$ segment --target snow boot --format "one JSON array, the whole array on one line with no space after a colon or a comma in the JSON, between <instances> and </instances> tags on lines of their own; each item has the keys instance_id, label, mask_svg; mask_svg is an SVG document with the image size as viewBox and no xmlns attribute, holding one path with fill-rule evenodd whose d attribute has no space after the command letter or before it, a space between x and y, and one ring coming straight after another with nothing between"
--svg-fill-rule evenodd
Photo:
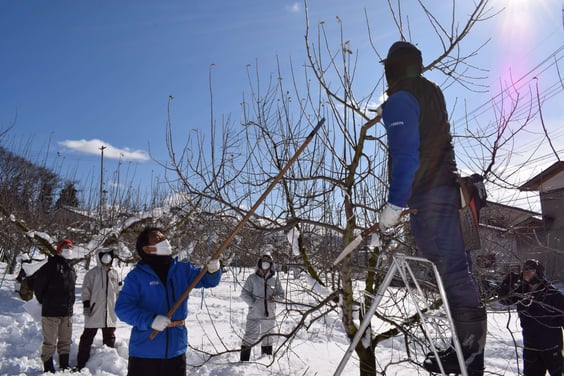
<instances>
[{"instance_id":1,"label":"snow boot","mask_svg":"<svg viewBox=\"0 0 564 376\"><path fill-rule=\"evenodd\" d=\"M453 318L457 334L463 351L465 362L469 376L479 376L483 375L484 369L484 352L486 343L487 329L487 318L485 307L453 309Z\"/></svg>"},{"instance_id":2,"label":"snow boot","mask_svg":"<svg viewBox=\"0 0 564 376\"><path fill-rule=\"evenodd\" d=\"M70 354L59 354L59 366L61 370L67 370L70 368L69 365L69 358Z\"/></svg>"},{"instance_id":3,"label":"snow boot","mask_svg":"<svg viewBox=\"0 0 564 376\"><path fill-rule=\"evenodd\" d=\"M438 351L438 355L441 363L445 371L445 373L450 374L452 373L457 374L461 373L456 351L453 347L450 347L445 350ZM426 370L433 373L441 373L440 367L435 356L432 352L428 353L423 365Z\"/></svg>"},{"instance_id":4,"label":"snow boot","mask_svg":"<svg viewBox=\"0 0 564 376\"><path fill-rule=\"evenodd\" d=\"M252 347L243 345L241 349L240 360L241 361L249 361Z\"/></svg>"},{"instance_id":5,"label":"snow boot","mask_svg":"<svg viewBox=\"0 0 564 376\"><path fill-rule=\"evenodd\" d=\"M273 346L262 346L261 349L261 354L264 355L272 355Z\"/></svg>"},{"instance_id":6,"label":"snow boot","mask_svg":"<svg viewBox=\"0 0 564 376\"><path fill-rule=\"evenodd\" d=\"M467 370L469 376L482 376L484 368L484 353L487 331L487 319L485 307L479 307L477 308L463 308L451 309L456 332L461 345ZM460 373L460 368L455 348L451 347L449 349L439 352L439 356L444 369L446 373ZM431 372L440 373L440 368L434 354L429 353L423 364L425 369Z\"/></svg>"},{"instance_id":7,"label":"snow boot","mask_svg":"<svg viewBox=\"0 0 564 376\"><path fill-rule=\"evenodd\" d=\"M51 356L48 360L43 363L44 365L44 372L49 372L54 373L56 372L54 366L53 362L53 358Z\"/></svg>"}]
</instances>

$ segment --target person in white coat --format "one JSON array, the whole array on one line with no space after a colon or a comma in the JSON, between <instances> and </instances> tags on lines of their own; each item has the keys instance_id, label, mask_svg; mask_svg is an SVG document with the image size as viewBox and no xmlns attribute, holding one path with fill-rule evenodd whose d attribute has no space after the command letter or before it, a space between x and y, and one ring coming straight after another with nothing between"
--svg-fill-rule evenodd
<instances>
[{"instance_id":1,"label":"person in white coat","mask_svg":"<svg viewBox=\"0 0 564 376\"><path fill-rule=\"evenodd\" d=\"M77 357L77 367L79 370L84 368L90 356L90 349L98 329L102 329L103 344L113 348L115 345L115 332L117 321L115 310L115 304L121 283L119 277L118 272L112 268L112 263L115 256L112 248L100 248L97 252L98 265L87 272L84 278L81 295L83 303L84 317L85 322L84 329L80 339Z\"/></svg>"},{"instance_id":2,"label":"person in white coat","mask_svg":"<svg viewBox=\"0 0 564 376\"><path fill-rule=\"evenodd\" d=\"M284 292L279 279L275 271L275 265L271 253L267 251L262 251L258 260L256 272L250 275L245 282L244 286L241 293L241 299L247 303L249 307L246 324L245 333L242 342L241 354L240 361L249 361L251 350L253 345L261 341L261 354L266 355L272 355L273 343L273 337L269 334L275 326L276 306L276 300L284 297Z\"/></svg>"}]
</instances>

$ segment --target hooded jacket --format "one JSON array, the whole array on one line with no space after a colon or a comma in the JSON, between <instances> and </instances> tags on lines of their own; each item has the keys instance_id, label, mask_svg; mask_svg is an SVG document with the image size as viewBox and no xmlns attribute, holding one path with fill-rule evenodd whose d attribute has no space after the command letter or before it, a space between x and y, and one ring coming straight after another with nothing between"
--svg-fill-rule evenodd
<instances>
[{"instance_id":1,"label":"hooded jacket","mask_svg":"<svg viewBox=\"0 0 564 376\"><path fill-rule=\"evenodd\" d=\"M284 291L280 281L274 269L275 264L272 262L265 279L261 273L260 268L261 259L259 258L257 262L257 266L256 271L247 278L241 292L241 299L248 304L249 308L247 319L274 319L276 312L276 303L272 300L275 298L284 298Z\"/></svg>"},{"instance_id":2,"label":"hooded jacket","mask_svg":"<svg viewBox=\"0 0 564 376\"><path fill-rule=\"evenodd\" d=\"M517 304L517 310L522 330L523 340L523 344L525 348L536 350L548 350L557 347L561 349L563 345L562 330L564 327L564 295L545 279L541 280L534 290L531 285L523 281L521 276L513 274L507 277L501 285L498 294L501 303L505 305ZM515 280L520 280L515 285L511 282Z\"/></svg>"},{"instance_id":3,"label":"hooded jacket","mask_svg":"<svg viewBox=\"0 0 564 376\"><path fill-rule=\"evenodd\" d=\"M115 305L120 283L118 272L109 265L103 265L100 257L107 253L107 250L101 249L97 254L98 265L87 272L84 278L81 296L83 303L87 303L90 308L91 312L90 316L85 316L85 328L95 328L116 327L117 323L117 318L115 312Z\"/></svg>"},{"instance_id":4,"label":"hooded jacket","mask_svg":"<svg viewBox=\"0 0 564 376\"><path fill-rule=\"evenodd\" d=\"M67 261L67 260L59 255L49 257L47 263L40 268L34 275L33 290L38 301L42 306L42 316L47 317L65 317L73 315L73 307L75 300L75 290L76 274L73 268Z\"/></svg>"},{"instance_id":5,"label":"hooded jacket","mask_svg":"<svg viewBox=\"0 0 564 376\"><path fill-rule=\"evenodd\" d=\"M166 315L170 309L178 300L191 283L202 270L190 263L178 262L175 257L171 263L166 276L166 287L153 268L144 261L139 262L127 275L116 302L116 315L123 321L133 326L129 344L129 355L133 357L147 358L168 359L182 355L187 351L188 338L186 325L170 327L161 332L152 340L148 338L152 333L151 325L156 315ZM214 273L206 273L200 281L196 284L195 288L209 288L217 286L221 278L221 271ZM173 314L171 321L181 321L187 318L188 311L187 298Z\"/></svg>"}]
</instances>

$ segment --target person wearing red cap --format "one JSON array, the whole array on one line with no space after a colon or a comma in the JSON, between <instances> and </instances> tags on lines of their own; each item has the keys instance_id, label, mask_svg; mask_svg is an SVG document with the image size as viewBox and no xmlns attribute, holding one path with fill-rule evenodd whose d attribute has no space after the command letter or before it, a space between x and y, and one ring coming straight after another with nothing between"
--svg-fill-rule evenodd
<instances>
[{"instance_id":1,"label":"person wearing red cap","mask_svg":"<svg viewBox=\"0 0 564 376\"><path fill-rule=\"evenodd\" d=\"M43 344L42 343L41 359L44 365L44 372L55 372L53 358L54 352L58 351L59 369L68 369L71 343L72 343L72 323L73 307L75 300L75 290L76 274L73 267L67 260L72 257L73 242L66 238L57 243L56 254L48 257L48 261L34 275L33 289L37 300L41 305Z\"/></svg>"}]
</instances>

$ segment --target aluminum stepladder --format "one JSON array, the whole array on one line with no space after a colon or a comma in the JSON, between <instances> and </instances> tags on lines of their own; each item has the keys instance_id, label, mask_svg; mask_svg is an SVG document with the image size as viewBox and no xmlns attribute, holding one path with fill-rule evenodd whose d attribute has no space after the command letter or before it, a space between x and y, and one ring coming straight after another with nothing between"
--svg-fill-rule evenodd
<instances>
[{"instance_id":1,"label":"aluminum stepladder","mask_svg":"<svg viewBox=\"0 0 564 376\"><path fill-rule=\"evenodd\" d=\"M333 376L339 376L343 371L347 363L372 320L387 290L390 286L396 274L398 273L406 287L408 295L413 303L416 311L420 318L421 325L425 333L436 332L436 323L441 322L450 328L451 337L450 339L455 348L462 376L468 376L463 357L462 349L454 329L454 323L449 308L445 290L437 268L432 262L424 258L418 257L408 256L404 254L398 253L393 255L392 261L391 265L370 305L352 341L340 362ZM417 299L416 294L424 295L421 285L411 267L409 262L413 263L426 264L433 272L437 288L443 303L441 309L445 313L441 314L436 314L436 310L431 308ZM429 342L429 346L437 359L439 359L438 350L433 341L428 338L426 334L425 337ZM444 370L443 365L439 361L439 366L443 375L447 375Z\"/></svg>"}]
</instances>

